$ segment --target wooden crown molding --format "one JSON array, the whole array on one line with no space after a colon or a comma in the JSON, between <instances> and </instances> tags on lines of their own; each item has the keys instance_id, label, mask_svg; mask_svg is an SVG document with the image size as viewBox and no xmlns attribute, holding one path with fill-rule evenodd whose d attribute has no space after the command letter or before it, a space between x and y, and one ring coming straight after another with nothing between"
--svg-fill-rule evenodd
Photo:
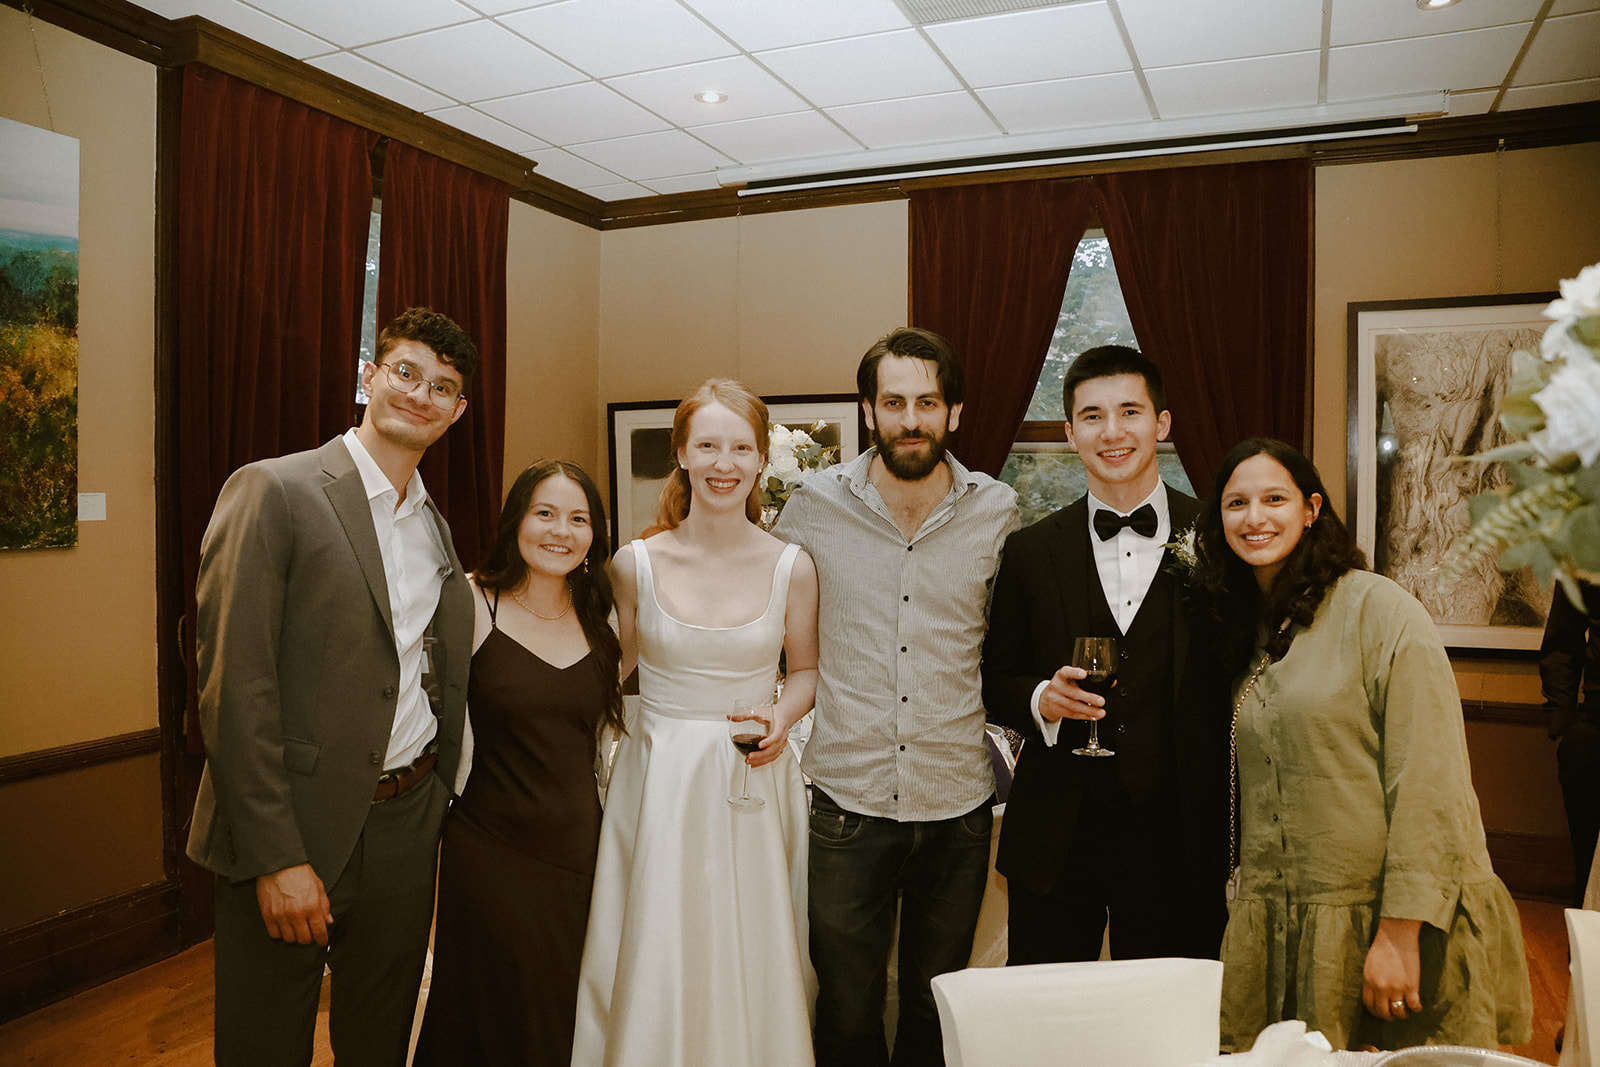
<instances>
[{"instance_id":1,"label":"wooden crown molding","mask_svg":"<svg viewBox=\"0 0 1600 1067\"><path fill-rule=\"evenodd\" d=\"M1246 149L1230 149L925 178L890 180L861 185L742 196L733 188L605 201L536 174L532 161L195 16L172 22L123 0L0 0L5 4L107 46L167 68L197 61L508 183L514 199L590 227L605 230L904 199L915 188L1083 176L1117 170L1148 169L1304 157L1319 167L1600 141L1600 102L1449 118L1418 120L1417 134Z\"/></svg>"}]
</instances>

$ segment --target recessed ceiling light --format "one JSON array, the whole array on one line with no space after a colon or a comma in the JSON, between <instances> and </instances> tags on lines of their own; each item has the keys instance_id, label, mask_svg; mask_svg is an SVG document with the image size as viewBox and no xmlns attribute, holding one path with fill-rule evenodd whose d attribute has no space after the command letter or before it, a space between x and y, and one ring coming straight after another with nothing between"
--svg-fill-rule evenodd
<instances>
[{"instance_id":1,"label":"recessed ceiling light","mask_svg":"<svg viewBox=\"0 0 1600 1067\"><path fill-rule=\"evenodd\" d=\"M705 90L694 95L694 99L702 103L709 104L719 104L726 101L729 97L726 93L715 90Z\"/></svg>"},{"instance_id":2,"label":"recessed ceiling light","mask_svg":"<svg viewBox=\"0 0 1600 1067\"><path fill-rule=\"evenodd\" d=\"M1455 5L1460 0L1416 0L1416 5L1420 10L1427 11L1442 9Z\"/></svg>"}]
</instances>

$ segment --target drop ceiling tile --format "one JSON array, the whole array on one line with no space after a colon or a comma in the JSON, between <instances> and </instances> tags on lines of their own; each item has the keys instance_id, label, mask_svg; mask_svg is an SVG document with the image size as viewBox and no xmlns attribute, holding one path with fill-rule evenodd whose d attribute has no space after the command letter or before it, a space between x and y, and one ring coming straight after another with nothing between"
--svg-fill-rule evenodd
<instances>
[{"instance_id":1,"label":"drop ceiling tile","mask_svg":"<svg viewBox=\"0 0 1600 1067\"><path fill-rule=\"evenodd\" d=\"M556 145L626 136L667 128L668 124L596 81L482 102L476 105L479 110Z\"/></svg>"},{"instance_id":2,"label":"drop ceiling tile","mask_svg":"<svg viewBox=\"0 0 1600 1067\"><path fill-rule=\"evenodd\" d=\"M1447 8L1424 12L1407 0L1335 0L1330 27L1330 45L1335 46L1393 40L1416 36L1442 34L1521 22L1530 22L1537 14L1543 0L1472 0Z\"/></svg>"},{"instance_id":3,"label":"drop ceiling tile","mask_svg":"<svg viewBox=\"0 0 1600 1067\"><path fill-rule=\"evenodd\" d=\"M1579 80L1600 75L1600 11L1546 19L1516 72L1514 84L1519 86Z\"/></svg>"},{"instance_id":4,"label":"drop ceiling tile","mask_svg":"<svg viewBox=\"0 0 1600 1067\"><path fill-rule=\"evenodd\" d=\"M295 58L301 59L334 51L335 47L329 42L235 0L146 0L140 6L167 18L177 19L193 15L200 16Z\"/></svg>"},{"instance_id":5,"label":"drop ceiling tile","mask_svg":"<svg viewBox=\"0 0 1600 1067\"><path fill-rule=\"evenodd\" d=\"M734 161L692 136L679 130L665 131L571 146L569 152L632 180L642 181L654 178L710 171Z\"/></svg>"},{"instance_id":6,"label":"drop ceiling tile","mask_svg":"<svg viewBox=\"0 0 1600 1067\"><path fill-rule=\"evenodd\" d=\"M1164 118L1257 111L1292 107L1313 106L1318 103L1320 51L1303 52L1145 70L1146 78L1159 114Z\"/></svg>"},{"instance_id":7,"label":"drop ceiling tile","mask_svg":"<svg viewBox=\"0 0 1600 1067\"><path fill-rule=\"evenodd\" d=\"M668 194L714 190L720 187L715 172L705 173L666 178L652 179L643 183L650 190L658 194Z\"/></svg>"},{"instance_id":8,"label":"drop ceiling tile","mask_svg":"<svg viewBox=\"0 0 1600 1067\"><path fill-rule=\"evenodd\" d=\"M258 5L270 13L304 30L347 48L473 20L478 14L455 0L308 0L265 0Z\"/></svg>"},{"instance_id":9,"label":"drop ceiling tile","mask_svg":"<svg viewBox=\"0 0 1600 1067\"><path fill-rule=\"evenodd\" d=\"M630 182L623 182L603 185L580 187L580 191L607 202L650 196L652 191L642 185Z\"/></svg>"},{"instance_id":10,"label":"drop ceiling tile","mask_svg":"<svg viewBox=\"0 0 1600 1067\"><path fill-rule=\"evenodd\" d=\"M415 83L349 52L339 52L306 60L309 64L407 107L420 111L436 110L459 102Z\"/></svg>"},{"instance_id":11,"label":"drop ceiling tile","mask_svg":"<svg viewBox=\"0 0 1600 1067\"><path fill-rule=\"evenodd\" d=\"M1600 10L1600 0L1556 0L1549 14L1552 17L1588 11Z\"/></svg>"},{"instance_id":12,"label":"drop ceiling tile","mask_svg":"<svg viewBox=\"0 0 1600 1067\"><path fill-rule=\"evenodd\" d=\"M813 104L825 107L956 90L962 87L948 67L915 30L905 30L762 52L756 58Z\"/></svg>"},{"instance_id":13,"label":"drop ceiling tile","mask_svg":"<svg viewBox=\"0 0 1600 1067\"><path fill-rule=\"evenodd\" d=\"M678 126L690 126L792 112L807 109L808 105L765 70L747 57L737 56L679 67L607 79L605 84ZM714 88L727 94L728 99L720 104L709 105L694 99L694 93Z\"/></svg>"},{"instance_id":14,"label":"drop ceiling tile","mask_svg":"<svg viewBox=\"0 0 1600 1067\"><path fill-rule=\"evenodd\" d=\"M1004 133L968 92L960 92L831 108L826 113L871 149L993 138Z\"/></svg>"},{"instance_id":15,"label":"drop ceiling tile","mask_svg":"<svg viewBox=\"0 0 1600 1067\"><path fill-rule=\"evenodd\" d=\"M1331 103L1419 91L1475 89L1501 84L1525 37L1521 26L1506 26L1397 41L1330 48L1326 100Z\"/></svg>"},{"instance_id":16,"label":"drop ceiling tile","mask_svg":"<svg viewBox=\"0 0 1600 1067\"><path fill-rule=\"evenodd\" d=\"M1585 80L1508 89L1502 102L1501 111L1526 108L1554 106L1600 100L1600 77Z\"/></svg>"},{"instance_id":17,"label":"drop ceiling tile","mask_svg":"<svg viewBox=\"0 0 1600 1067\"><path fill-rule=\"evenodd\" d=\"M860 144L818 112L809 110L785 115L694 127L693 134L741 164L848 153L862 149Z\"/></svg>"},{"instance_id":18,"label":"drop ceiling tile","mask_svg":"<svg viewBox=\"0 0 1600 1067\"><path fill-rule=\"evenodd\" d=\"M362 56L462 101L477 101L588 80L583 74L493 22L482 20L375 44L357 50Z\"/></svg>"},{"instance_id":19,"label":"drop ceiling tile","mask_svg":"<svg viewBox=\"0 0 1600 1067\"><path fill-rule=\"evenodd\" d=\"M566 0L500 17L498 21L594 77L606 77L717 58L736 53L736 49L712 29L673 0Z\"/></svg>"},{"instance_id":20,"label":"drop ceiling tile","mask_svg":"<svg viewBox=\"0 0 1600 1067\"><path fill-rule=\"evenodd\" d=\"M535 173L573 188L592 187L618 182L621 177L558 148L550 148L522 154L537 164Z\"/></svg>"},{"instance_id":21,"label":"drop ceiling tile","mask_svg":"<svg viewBox=\"0 0 1600 1067\"><path fill-rule=\"evenodd\" d=\"M893 0L813 0L761 3L744 0L683 0L687 5L697 11L748 52L824 41L911 27L910 23Z\"/></svg>"},{"instance_id":22,"label":"drop ceiling tile","mask_svg":"<svg viewBox=\"0 0 1600 1067\"><path fill-rule=\"evenodd\" d=\"M1071 134L1076 128L1152 121L1153 116L1135 75L1129 72L978 90L977 94L1010 134L1068 130L1062 143L1077 143Z\"/></svg>"},{"instance_id":23,"label":"drop ceiling tile","mask_svg":"<svg viewBox=\"0 0 1600 1067\"><path fill-rule=\"evenodd\" d=\"M489 17L527 9L555 2L557 0L468 0L473 7Z\"/></svg>"},{"instance_id":24,"label":"drop ceiling tile","mask_svg":"<svg viewBox=\"0 0 1600 1067\"><path fill-rule=\"evenodd\" d=\"M1119 0L1118 7L1140 64L1146 68L1195 64L1227 59L1320 49L1321 43L1321 4L1286 2L1282 0L1232 0L1228 4L1174 3L1169 0Z\"/></svg>"},{"instance_id":25,"label":"drop ceiling tile","mask_svg":"<svg viewBox=\"0 0 1600 1067\"><path fill-rule=\"evenodd\" d=\"M1464 92L1451 92L1448 97L1448 117L1455 117L1487 114L1499 92L1498 88Z\"/></svg>"},{"instance_id":26,"label":"drop ceiling tile","mask_svg":"<svg viewBox=\"0 0 1600 1067\"><path fill-rule=\"evenodd\" d=\"M1133 63L1104 0L1087 3L1038 9L927 26L927 33L968 85L978 87L1041 81L1130 70Z\"/></svg>"},{"instance_id":27,"label":"drop ceiling tile","mask_svg":"<svg viewBox=\"0 0 1600 1067\"><path fill-rule=\"evenodd\" d=\"M524 131L517 129L468 106L457 106L428 113L431 117L499 146L518 153L549 147L545 142Z\"/></svg>"}]
</instances>

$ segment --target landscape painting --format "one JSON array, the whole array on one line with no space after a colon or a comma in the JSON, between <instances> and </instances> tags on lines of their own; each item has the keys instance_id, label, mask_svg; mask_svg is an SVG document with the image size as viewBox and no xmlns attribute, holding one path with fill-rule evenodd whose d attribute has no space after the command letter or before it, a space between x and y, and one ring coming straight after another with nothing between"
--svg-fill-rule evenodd
<instances>
[{"instance_id":1,"label":"landscape painting","mask_svg":"<svg viewBox=\"0 0 1600 1067\"><path fill-rule=\"evenodd\" d=\"M0 117L0 548L64 548L77 544L78 270L79 141Z\"/></svg>"}]
</instances>

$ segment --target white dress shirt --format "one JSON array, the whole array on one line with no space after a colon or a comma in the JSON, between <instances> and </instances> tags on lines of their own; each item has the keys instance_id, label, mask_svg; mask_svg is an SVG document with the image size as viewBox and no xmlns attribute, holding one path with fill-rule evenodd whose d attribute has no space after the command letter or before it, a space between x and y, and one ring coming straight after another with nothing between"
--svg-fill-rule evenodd
<instances>
[{"instance_id":1,"label":"white dress shirt","mask_svg":"<svg viewBox=\"0 0 1600 1067\"><path fill-rule=\"evenodd\" d=\"M436 717L421 683L425 671L424 634L435 614L444 579L452 570L436 523L424 504L427 498L420 474L414 471L407 485L404 502L351 428L342 438L352 457L366 491L384 567L400 671L397 704L384 766L386 771L404 767L420 756L437 731Z\"/></svg>"},{"instance_id":2,"label":"white dress shirt","mask_svg":"<svg viewBox=\"0 0 1600 1067\"><path fill-rule=\"evenodd\" d=\"M1171 526L1166 487L1159 479L1155 489L1133 509L1124 514L1099 500L1092 492L1088 494L1089 538L1102 589L1120 632L1127 633L1160 566L1170 534ZM1144 537L1124 526L1111 538L1102 541L1094 529L1094 515L1103 509L1123 518L1148 503L1156 513L1157 524L1154 536ZM1044 721L1039 709L1040 697L1051 680L1047 679L1037 686L1031 700L1032 712L1047 746L1056 744L1060 723Z\"/></svg>"}]
</instances>

